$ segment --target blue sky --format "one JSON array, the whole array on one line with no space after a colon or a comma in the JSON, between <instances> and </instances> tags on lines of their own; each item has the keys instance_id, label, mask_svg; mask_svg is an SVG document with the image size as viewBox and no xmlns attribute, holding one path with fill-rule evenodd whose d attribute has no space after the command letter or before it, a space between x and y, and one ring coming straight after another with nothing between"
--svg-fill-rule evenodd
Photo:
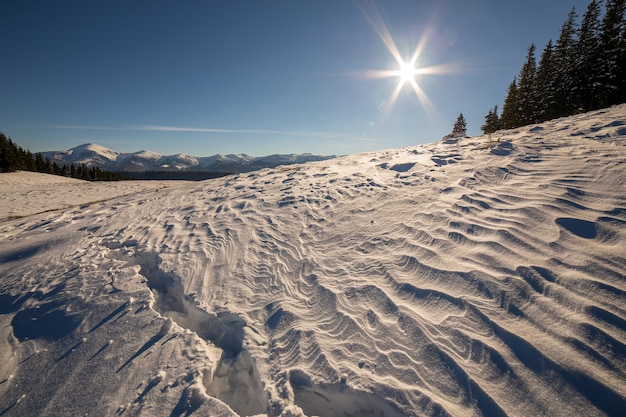
<instances>
[{"instance_id":1,"label":"blue sky","mask_svg":"<svg viewBox=\"0 0 626 417\"><path fill-rule=\"evenodd\" d=\"M539 55L548 40L557 38L562 24L573 6L582 17L589 0L526 1L408 0L367 1L357 0L311 0L65 1L0 0L0 130L21 146L34 152L67 149L90 141L117 150L130 152L147 149L164 154L182 153L204 156L220 153L245 153L256 156L278 153L348 154L435 142L450 131L459 113L465 114L469 134L479 134L486 113L496 104L501 107L508 85L521 68L529 44L536 43ZM408 82L393 98L400 77L373 77L374 71L395 70L399 66L380 35L387 30L403 59L409 60L418 44L422 47L415 67L434 69L415 77L422 101Z\"/></svg>"}]
</instances>

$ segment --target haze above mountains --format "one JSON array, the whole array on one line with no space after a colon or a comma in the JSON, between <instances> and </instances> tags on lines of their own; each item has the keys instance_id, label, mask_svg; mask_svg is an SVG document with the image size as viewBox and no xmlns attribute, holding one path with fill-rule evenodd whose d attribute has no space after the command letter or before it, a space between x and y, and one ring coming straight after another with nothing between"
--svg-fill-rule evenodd
<instances>
[{"instance_id":1,"label":"haze above mountains","mask_svg":"<svg viewBox=\"0 0 626 417\"><path fill-rule=\"evenodd\" d=\"M186 154L164 155L146 150L129 153L116 151L97 144L87 143L67 150L43 152L41 155L60 165L83 164L110 171L137 172L163 172L198 171L222 173L237 173L253 171L258 169L330 159L336 155L326 156L314 155L309 153L301 154L277 154L259 157L255 157L244 154L217 154L212 156L202 157L191 156Z\"/></svg>"}]
</instances>

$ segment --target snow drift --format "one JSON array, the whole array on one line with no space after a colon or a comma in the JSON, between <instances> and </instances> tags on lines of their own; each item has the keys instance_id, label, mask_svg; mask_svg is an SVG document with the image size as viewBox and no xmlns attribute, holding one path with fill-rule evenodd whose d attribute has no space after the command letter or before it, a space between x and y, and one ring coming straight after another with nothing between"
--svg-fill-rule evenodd
<instances>
[{"instance_id":1,"label":"snow drift","mask_svg":"<svg viewBox=\"0 0 626 417\"><path fill-rule=\"evenodd\" d=\"M166 188L125 191L120 188L99 200L58 207L56 211L27 210L42 193L20 192L0 182L3 200L13 193L12 209L31 215L3 217L0 230L0 415L245 416L391 416L620 415L626 407L626 105L491 135L271 169L198 183L172 183ZM54 206L54 195L45 202Z\"/></svg>"}]
</instances>

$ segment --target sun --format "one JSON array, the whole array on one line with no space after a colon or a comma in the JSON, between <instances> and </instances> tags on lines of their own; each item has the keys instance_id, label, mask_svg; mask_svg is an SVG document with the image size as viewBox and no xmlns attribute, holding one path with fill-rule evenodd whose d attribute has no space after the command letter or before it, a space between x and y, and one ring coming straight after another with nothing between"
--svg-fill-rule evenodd
<instances>
[{"instance_id":1,"label":"sun","mask_svg":"<svg viewBox=\"0 0 626 417\"><path fill-rule=\"evenodd\" d=\"M431 117L437 114L436 110L420 84L425 82L425 77L429 75L459 72L460 67L456 64L423 65L425 60L423 56L430 37L437 33L434 24L428 24L419 38L412 54L408 57L401 54L381 14L373 1L365 1L359 3L361 10L395 62L394 69L380 70L369 70L364 73L366 77L375 78L395 78L399 81L381 109L384 116L390 112L403 91L407 89L414 94L424 109Z\"/></svg>"},{"instance_id":2,"label":"sun","mask_svg":"<svg viewBox=\"0 0 626 417\"><path fill-rule=\"evenodd\" d=\"M396 77L398 81L395 88L387 101L387 108L385 113L390 112L405 86L409 87L418 99L424 109L430 114L434 114L434 107L418 83L419 75L429 73L429 68L422 68L416 65L420 55L421 47L418 45L411 59L407 61L402 58L396 49L390 48L397 65L395 70L381 71L376 71L378 77Z\"/></svg>"},{"instance_id":3,"label":"sun","mask_svg":"<svg viewBox=\"0 0 626 417\"><path fill-rule=\"evenodd\" d=\"M401 83L405 84L410 83L415 80L416 70L411 63L402 62L398 71L399 78Z\"/></svg>"},{"instance_id":4,"label":"sun","mask_svg":"<svg viewBox=\"0 0 626 417\"><path fill-rule=\"evenodd\" d=\"M398 62L398 69L392 72L392 75L398 76L400 88L406 84L408 84L414 88L412 89L419 91L419 86L417 85L417 81L416 77L424 72L424 70L416 66L415 63L417 56L414 56L411 60L407 62L400 58L395 58ZM420 95L418 92L418 97Z\"/></svg>"},{"instance_id":5,"label":"sun","mask_svg":"<svg viewBox=\"0 0 626 417\"><path fill-rule=\"evenodd\" d=\"M428 40L428 36L421 37L416 46L412 54L408 60L403 57L395 43L383 19L374 3L364 2L361 5L363 13L395 61L395 69L391 70L373 70L367 71L367 75L374 78L380 78L395 77L399 80L395 88L386 102L384 113L389 113L406 85L412 90L424 109L429 113L433 112L434 108L430 101L416 80L417 75L433 73L432 68L421 68L418 63Z\"/></svg>"}]
</instances>

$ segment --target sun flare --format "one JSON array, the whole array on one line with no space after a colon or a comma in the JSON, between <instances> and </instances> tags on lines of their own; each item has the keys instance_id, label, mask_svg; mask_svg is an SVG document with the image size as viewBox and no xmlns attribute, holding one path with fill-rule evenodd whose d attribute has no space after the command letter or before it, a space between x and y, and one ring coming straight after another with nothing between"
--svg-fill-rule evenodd
<instances>
[{"instance_id":1,"label":"sun flare","mask_svg":"<svg viewBox=\"0 0 626 417\"><path fill-rule=\"evenodd\" d=\"M419 73L419 69L415 68L412 62L405 63L407 62L401 62L400 67L398 71L398 75L400 79L400 82L404 84L408 83L412 84L415 80L415 76Z\"/></svg>"},{"instance_id":2,"label":"sun flare","mask_svg":"<svg viewBox=\"0 0 626 417\"><path fill-rule=\"evenodd\" d=\"M398 82L386 102L383 114L389 114L405 86L411 89L424 109L432 118L436 113L435 108L420 85L424 81L422 77L428 75L457 72L457 66L452 64L443 64L432 66L425 66L419 63L424 60L422 55L430 38L436 32L429 24L420 38L412 54L408 60L400 52L384 20L374 2L364 2L360 4L362 12L395 61L395 69L366 71L366 76L374 78L397 78Z\"/></svg>"}]
</instances>

